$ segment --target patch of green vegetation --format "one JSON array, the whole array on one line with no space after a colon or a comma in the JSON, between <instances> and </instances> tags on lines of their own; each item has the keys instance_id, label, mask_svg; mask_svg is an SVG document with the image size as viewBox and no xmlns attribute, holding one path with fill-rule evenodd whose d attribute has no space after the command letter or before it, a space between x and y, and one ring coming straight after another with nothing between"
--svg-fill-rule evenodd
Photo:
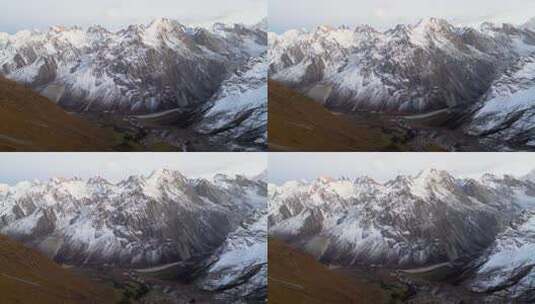
<instances>
[{"instance_id":1,"label":"patch of green vegetation","mask_svg":"<svg viewBox=\"0 0 535 304\"><path fill-rule=\"evenodd\" d=\"M132 281L123 284L117 283L119 282L114 281L115 288L116 288L122 291L122 297L118 304L131 304L135 303L144 297L150 292L150 288L145 284L140 283Z\"/></svg>"},{"instance_id":2,"label":"patch of green vegetation","mask_svg":"<svg viewBox=\"0 0 535 304\"><path fill-rule=\"evenodd\" d=\"M120 133L116 132L114 133L115 137L115 143L114 150L121 152L136 152L143 151L145 150L143 146L136 139L132 134L126 133Z\"/></svg>"},{"instance_id":3,"label":"patch of green vegetation","mask_svg":"<svg viewBox=\"0 0 535 304\"><path fill-rule=\"evenodd\" d=\"M385 291L389 296L387 297L391 300L389 300L389 304L397 304L406 303L406 301L411 295L411 291L409 287L405 285L397 284L389 284L382 282L380 284L381 288L385 290Z\"/></svg>"}]
</instances>

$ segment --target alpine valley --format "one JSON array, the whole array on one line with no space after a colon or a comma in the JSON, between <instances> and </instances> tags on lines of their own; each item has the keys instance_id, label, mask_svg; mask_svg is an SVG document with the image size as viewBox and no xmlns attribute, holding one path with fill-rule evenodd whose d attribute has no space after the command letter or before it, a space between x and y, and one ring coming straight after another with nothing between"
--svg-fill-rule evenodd
<instances>
[{"instance_id":1,"label":"alpine valley","mask_svg":"<svg viewBox=\"0 0 535 304\"><path fill-rule=\"evenodd\" d=\"M428 150L471 151L534 150L535 126L535 29L532 21L522 25L484 23L472 27L451 25L447 20L427 18L413 24L402 24L382 32L366 25L353 28L320 26L312 30L291 30L281 34L269 33L269 71L271 79L320 103L334 114L353 120L355 125L362 126L377 137L385 136L390 138L390 146L374 146L354 144L353 150L401 150L424 151Z\"/></svg>"},{"instance_id":2,"label":"alpine valley","mask_svg":"<svg viewBox=\"0 0 535 304\"><path fill-rule=\"evenodd\" d=\"M291 181L279 186L269 184L269 235L314 258L330 268L321 271L329 271L346 277L373 291L383 290L384 303L532 303L535 299L534 247L535 243L535 181L532 174L524 177L485 175L479 178L458 178L445 171L427 169L415 176L399 176L386 182L379 182L365 176L353 179L345 178L335 179L323 177L310 182ZM278 297L285 292L274 290ZM293 277L286 273L284 277ZM279 261L273 265L283 264Z\"/></svg>"},{"instance_id":3,"label":"alpine valley","mask_svg":"<svg viewBox=\"0 0 535 304\"><path fill-rule=\"evenodd\" d=\"M0 233L38 251L70 271L107 285L118 291L125 303L264 303L267 291L267 214L266 207L267 185L262 175L255 177L216 175L211 179L188 178L176 171L164 169L155 171L149 176L131 176L115 184L98 176L87 180L55 178L47 181L21 182L13 186L0 185Z\"/></svg>"},{"instance_id":4,"label":"alpine valley","mask_svg":"<svg viewBox=\"0 0 535 304\"><path fill-rule=\"evenodd\" d=\"M93 26L88 28L55 26L46 31L26 30L14 34L0 33L0 75L29 87L71 114L93 122L96 126L111 129L118 134L115 150L201 150L205 151L264 150L267 134L267 37L265 20L255 25L229 24L218 23L204 27L190 27L171 19L159 18L146 25L134 24L117 31L110 31L100 26ZM27 138L11 138L17 141L27 141ZM13 133L0 135L14 137Z\"/></svg>"}]
</instances>

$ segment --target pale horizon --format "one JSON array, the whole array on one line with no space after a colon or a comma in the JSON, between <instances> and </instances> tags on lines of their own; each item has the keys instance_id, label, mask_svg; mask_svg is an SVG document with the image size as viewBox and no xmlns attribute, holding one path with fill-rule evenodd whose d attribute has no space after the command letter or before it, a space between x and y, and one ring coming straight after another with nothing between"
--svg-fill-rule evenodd
<instances>
[{"instance_id":1,"label":"pale horizon","mask_svg":"<svg viewBox=\"0 0 535 304\"><path fill-rule=\"evenodd\" d=\"M55 178L72 178L77 177L86 180L92 177L100 176L112 182L116 183L132 175L140 175L147 176L156 170L163 169L177 170L187 177L192 178L210 178L217 174L242 175L250 177L258 175L267 169L267 156L259 153L208 153L200 152L198 153L1 153L0 158L0 184L14 185L20 182L37 180L46 181Z\"/></svg>"},{"instance_id":2,"label":"pale horizon","mask_svg":"<svg viewBox=\"0 0 535 304\"><path fill-rule=\"evenodd\" d=\"M355 27L359 25L369 25L379 30L387 30L399 24L414 24L423 19L432 17L444 19L457 26L473 26L486 21L497 23L509 23L520 25L535 17L535 2L528 0L511 0L506 3L496 0L479 0L471 1L453 0L449 1L441 0L409 0L405 1L387 0L359 0L355 1L345 0L322 1L318 0L299 0L288 2L281 0L271 0L269 8L269 20L270 30L278 34L294 29L312 29L322 25L327 25L335 27L344 26Z\"/></svg>"},{"instance_id":3,"label":"pale horizon","mask_svg":"<svg viewBox=\"0 0 535 304\"><path fill-rule=\"evenodd\" d=\"M5 32L11 34L24 30L46 30L54 26L64 26L68 27L79 26L83 28L99 25L113 31L120 29L133 24L148 24L153 20L160 18L167 18L176 20L188 26L206 26L216 22L252 24L256 23L267 17L267 0L198 0L193 2L181 0L98 0L90 2L76 2L64 0L30 0L8 3L4 0L0 0L0 5L6 9L0 14L0 32Z\"/></svg>"},{"instance_id":4,"label":"pale horizon","mask_svg":"<svg viewBox=\"0 0 535 304\"><path fill-rule=\"evenodd\" d=\"M487 173L500 176L504 175L523 176L535 169L535 153L509 153L505 152L495 153L417 153L278 153L269 155L269 182L279 185L289 181L303 180L310 181L325 176L336 178L348 177L353 178L364 176L370 177L380 182L385 182L401 175L415 176L423 170L428 169L446 170L457 177L470 178L477 178ZM529 167L525 164L534 164Z\"/></svg>"}]
</instances>

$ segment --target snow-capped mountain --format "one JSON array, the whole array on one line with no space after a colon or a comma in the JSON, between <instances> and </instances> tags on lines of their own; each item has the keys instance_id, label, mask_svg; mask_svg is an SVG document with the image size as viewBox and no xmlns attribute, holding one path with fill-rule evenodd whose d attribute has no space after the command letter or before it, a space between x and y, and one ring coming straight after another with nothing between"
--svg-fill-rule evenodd
<instances>
[{"instance_id":1,"label":"snow-capped mountain","mask_svg":"<svg viewBox=\"0 0 535 304\"><path fill-rule=\"evenodd\" d=\"M467 127L467 132L473 134L480 136L486 136L516 145L525 145L535 148L535 54L524 56L519 58L505 70L503 74L494 81L486 94L482 99L484 100L476 105L477 109L471 122Z\"/></svg>"},{"instance_id":2,"label":"snow-capped mountain","mask_svg":"<svg viewBox=\"0 0 535 304\"><path fill-rule=\"evenodd\" d=\"M509 176L501 177L486 175L477 180L456 178L445 171L425 170L416 176L400 176L382 184L368 177L361 177L354 180L321 178L311 182L288 182L281 186L269 185L268 197L270 234L288 241L313 255L323 262L342 265L373 264L404 266L417 266L454 260L478 254L489 246L514 216L524 209L535 207L535 183Z\"/></svg>"},{"instance_id":3,"label":"snow-capped mountain","mask_svg":"<svg viewBox=\"0 0 535 304\"><path fill-rule=\"evenodd\" d=\"M203 289L224 291L219 297L234 298L253 298L264 299L267 291L267 211L265 208L257 212L243 223L238 229L231 233L225 242L216 252L212 258L215 261L209 268L206 275L201 279L199 284Z\"/></svg>"},{"instance_id":4,"label":"snow-capped mountain","mask_svg":"<svg viewBox=\"0 0 535 304\"><path fill-rule=\"evenodd\" d=\"M498 26L484 24L480 29L458 28L441 19L427 18L414 25L400 25L382 33L368 26L362 26L352 29L346 27L336 28L321 26L310 32L295 30L279 35L270 33L270 77L309 92L320 85L329 87L323 99L326 105L351 111L363 109L402 112L420 112L440 109L457 105L472 105L487 92L491 84L514 60L535 52L535 33L508 25Z\"/></svg>"},{"instance_id":5,"label":"snow-capped mountain","mask_svg":"<svg viewBox=\"0 0 535 304\"><path fill-rule=\"evenodd\" d=\"M0 74L17 81L27 84L67 109L77 111L106 111L143 114L173 109L179 109L186 114L203 110L220 88L224 81L236 73L237 69L266 52L267 42L266 30L260 26L228 25L218 23L208 29L188 27L174 20L160 18L147 25L133 25L116 32L111 32L99 26L90 27L86 30L76 27L54 27L47 31L22 31L12 35L0 34Z\"/></svg>"},{"instance_id":6,"label":"snow-capped mountain","mask_svg":"<svg viewBox=\"0 0 535 304\"><path fill-rule=\"evenodd\" d=\"M75 179L54 179L44 182L22 182L14 186L0 186L0 232L40 250L57 261L75 264L111 264L142 267L200 258L210 255L225 242L228 234L237 229L238 225L259 209L266 208L266 184L240 176L233 177L218 175L211 181L203 179L189 179L176 171L166 170L157 170L149 176L132 176L116 184L98 177L87 180Z\"/></svg>"},{"instance_id":7,"label":"snow-capped mountain","mask_svg":"<svg viewBox=\"0 0 535 304\"><path fill-rule=\"evenodd\" d=\"M533 18L532 18L522 25L522 28L533 31L535 31L535 17Z\"/></svg>"},{"instance_id":8,"label":"snow-capped mountain","mask_svg":"<svg viewBox=\"0 0 535 304\"><path fill-rule=\"evenodd\" d=\"M211 134L228 140L229 138L247 143L254 142L261 144L267 142L267 53L259 57L253 57L242 66L228 79L223 82L219 91L213 99L213 105L204 115L197 128L200 133L207 134Z\"/></svg>"},{"instance_id":9,"label":"snow-capped mountain","mask_svg":"<svg viewBox=\"0 0 535 304\"><path fill-rule=\"evenodd\" d=\"M442 19L428 18L412 25L400 25L383 32L368 26L331 28L323 25L311 31L301 30L292 30L280 35L269 33L269 45L270 77L302 92L325 104L329 108L345 112L364 111L376 111L400 113L418 113L450 108L472 117L465 124L465 133L502 139L516 145L532 145L529 139L535 137L533 119L535 73L533 67L535 52L535 31L527 26L499 25L484 23L476 28L454 26Z\"/></svg>"},{"instance_id":10,"label":"snow-capped mountain","mask_svg":"<svg viewBox=\"0 0 535 304\"><path fill-rule=\"evenodd\" d=\"M477 270L470 284L475 291L482 292L493 292L514 299L519 303L530 303L535 301L535 293L533 289L535 282L535 214L533 211L525 211L519 217L515 219L505 231L498 236L496 240L492 245L476 262Z\"/></svg>"}]
</instances>

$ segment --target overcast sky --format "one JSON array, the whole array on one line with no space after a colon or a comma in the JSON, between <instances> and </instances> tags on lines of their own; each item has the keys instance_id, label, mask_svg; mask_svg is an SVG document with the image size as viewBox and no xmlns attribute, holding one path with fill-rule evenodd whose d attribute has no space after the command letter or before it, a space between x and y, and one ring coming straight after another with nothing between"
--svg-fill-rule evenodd
<instances>
[{"instance_id":1,"label":"overcast sky","mask_svg":"<svg viewBox=\"0 0 535 304\"><path fill-rule=\"evenodd\" d=\"M290 180L312 180L320 176L340 177L344 176L348 177L369 176L379 181L384 182L401 174L416 175L422 170L427 168L444 169L460 177L478 177L485 173L490 173L499 175L510 174L517 176L523 176L535 168L535 153L270 153L269 158L269 179L271 183L280 184Z\"/></svg>"},{"instance_id":2,"label":"overcast sky","mask_svg":"<svg viewBox=\"0 0 535 304\"><path fill-rule=\"evenodd\" d=\"M112 29L116 29L125 25L137 23L147 23L154 18L165 17L177 19L183 23L203 24L215 21L225 21L241 23L255 23L267 16L267 0L93 0L89 1L65 0L0 0L0 32L12 33L24 29L45 29L53 25L79 25L85 27L95 24L100 24Z\"/></svg>"},{"instance_id":3,"label":"overcast sky","mask_svg":"<svg viewBox=\"0 0 535 304\"><path fill-rule=\"evenodd\" d=\"M424 17L439 17L448 19L454 22L467 25L486 20L499 22L522 23L535 16L535 0L529 0L328 0L269 0L269 18L271 30L280 33L292 28L312 28L318 25L330 25L335 26L344 25L353 26L361 24L369 24L378 28L384 29L400 23L413 23Z\"/></svg>"},{"instance_id":4,"label":"overcast sky","mask_svg":"<svg viewBox=\"0 0 535 304\"><path fill-rule=\"evenodd\" d=\"M20 181L33 180L47 180L53 177L80 177L85 179L96 176L102 176L114 182L119 181L131 175L147 175L157 169L167 168L180 170L184 175L191 177L212 177L215 173L240 174L248 176L254 176L265 170L267 165L267 155L263 153L0 153L0 183L10 184L12 185Z\"/></svg>"}]
</instances>

